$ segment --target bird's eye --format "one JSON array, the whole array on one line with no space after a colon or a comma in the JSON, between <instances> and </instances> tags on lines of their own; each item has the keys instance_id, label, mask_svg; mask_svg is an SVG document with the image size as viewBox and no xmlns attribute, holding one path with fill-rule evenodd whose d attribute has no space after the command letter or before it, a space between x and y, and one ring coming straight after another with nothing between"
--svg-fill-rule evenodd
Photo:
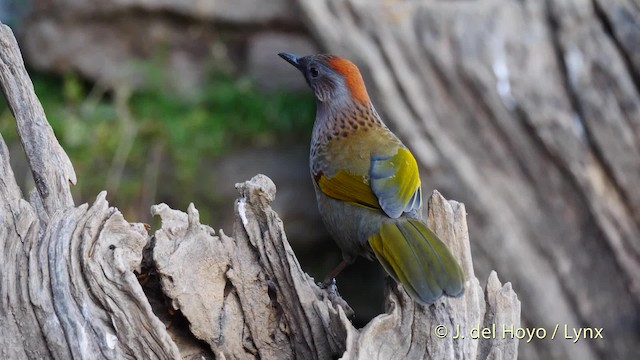
<instances>
[{"instance_id":1,"label":"bird's eye","mask_svg":"<svg viewBox=\"0 0 640 360\"><path fill-rule=\"evenodd\" d=\"M309 70L310 76L313 78L317 78L319 76L319 72L317 68L315 67L311 67Z\"/></svg>"}]
</instances>

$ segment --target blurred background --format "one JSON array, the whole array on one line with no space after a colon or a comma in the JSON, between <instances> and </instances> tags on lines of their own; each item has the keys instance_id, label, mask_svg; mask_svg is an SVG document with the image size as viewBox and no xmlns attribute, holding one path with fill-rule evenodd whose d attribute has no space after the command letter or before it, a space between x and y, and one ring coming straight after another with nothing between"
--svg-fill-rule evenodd
<instances>
[{"instance_id":1,"label":"blurred background","mask_svg":"<svg viewBox=\"0 0 640 360\"><path fill-rule=\"evenodd\" d=\"M319 217L308 167L309 140L315 114L315 101L301 74L276 55L282 50L306 55L320 52L320 48L288 1L267 2L259 6L253 1L227 1L201 6L195 3L149 2L146 8L122 6L110 1L98 5L83 1L39 1L0 0L0 21L12 27L17 37L38 96L55 133L71 160L78 176L78 184L72 188L76 203L92 203L99 192L106 189L108 201L122 212L128 221L159 225L150 215L150 205L162 203L184 211L192 201L199 210L202 222L232 235L234 201L239 196L234 186L261 172L273 179L278 191L273 207L284 220L287 235L305 270L319 281L342 260L340 251L328 235ZM376 263L363 260L340 277L340 291L358 308L356 322L361 326L384 309L382 288L383 272ZM0 110L0 131L8 145L14 170L25 194L34 189L33 180L18 139L12 114L2 99Z\"/></svg>"},{"instance_id":2,"label":"blurred background","mask_svg":"<svg viewBox=\"0 0 640 360\"><path fill-rule=\"evenodd\" d=\"M107 189L109 202L120 209L128 221L154 224L148 208L162 202L182 211L194 201L203 222L231 234L236 184L260 172L272 178L279 189L273 207L283 219L288 237L305 271L320 281L342 258L320 221L308 169L308 147L316 103L300 74L275 54L282 51L304 54L331 52L353 59L361 68L376 107L388 123L413 150L421 165L425 195L438 188L446 198L466 202L476 272L482 285L493 268L504 282L511 282L522 303L523 326L552 328L557 323L577 327L604 327L605 340L546 340L520 344L520 357L527 359L555 359L638 358L640 349L640 6L631 0L602 1L558 0L397 1L257 0L192 1L142 0L114 1L51 0L0 0L0 20L14 29L38 95L54 131L75 167L79 182L73 189L76 203L92 203L99 191ZM338 288L357 313L353 323L360 327L383 310L383 274L378 264L361 259L338 277ZM0 98L0 132L9 146L13 168L26 194L34 185L23 155L11 113Z\"/></svg>"}]
</instances>

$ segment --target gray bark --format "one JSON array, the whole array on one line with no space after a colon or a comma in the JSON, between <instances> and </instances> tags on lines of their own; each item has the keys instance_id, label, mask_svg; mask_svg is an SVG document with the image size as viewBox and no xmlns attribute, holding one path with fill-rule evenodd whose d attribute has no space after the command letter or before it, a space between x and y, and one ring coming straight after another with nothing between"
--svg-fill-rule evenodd
<instances>
[{"instance_id":1,"label":"gray bark","mask_svg":"<svg viewBox=\"0 0 640 360\"><path fill-rule=\"evenodd\" d=\"M378 109L416 155L423 168L424 183L467 203L473 235L472 250L479 275L494 269L509 276L524 304L523 323L530 327L603 328L605 340L560 341L533 341L520 347L527 359L570 358L579 359L640 357L640 100L640 3L630 0L570 0L386 1L298 0L313 32L328 51L350 58L362 69Z\"/></svg>"},{"instance_id":2,"label":"gray bark","mask_svg":"<svg viewBox=\"0 0 640 360\"><path fill-rule=\"evenodd\" d=\"M127 222L116 208L108 206L105 192L100 193L92 205L74 205L69 188L76 179L72 165L54 135L36 97L11 30L0 23L0 78L3 91L18 124L19 134L37 184L28 201L24 199L11 171L8 150L0 136L0 256L1 262L0 356L13 359L34 358L172 358L206 356L235 359L343 358L414 358L515 359L518 352L518 339L501 337L454 340L451 333L458 325L465 334L480 326L520 326L520 303L509 282L503 286L493 272L484 291L474 274L464 204L446 200L436 191L429 201L429 224L461 262L467 280L465 296L444 300L430 306L415 305L401 287L389 280L387 287L387 313L377 316L365 328L355 329L349 320L350 309L333 286L323 290L302 270L287 240L282 222L269 205L275 196L275 184L263 174L237 186L241 196L235 204L236 221L233 238L200 223L196 208L191 204L185 214L160 203L151 210L163 220L152 247L145 224ZM140 271L144 253L149 251L164 294L189 322L190 341L182 339L155 313L134 271ZM203 340L210 350L194 354L195 339ZM451 332L441 339L433 330L440 324Z\"/></svg>"}]
</instances>

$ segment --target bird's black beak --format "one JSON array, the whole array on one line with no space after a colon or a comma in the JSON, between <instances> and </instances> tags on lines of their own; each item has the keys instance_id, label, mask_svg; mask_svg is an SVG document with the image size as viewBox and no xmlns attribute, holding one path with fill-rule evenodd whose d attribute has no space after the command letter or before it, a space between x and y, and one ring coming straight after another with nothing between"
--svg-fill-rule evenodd
<instances>
[{"instance_id":1,"label":"bird's black beak","mask_svg":"<svg viewBox=\"0 0 640 360\"><path fill-rule=\"evenodd\" d=\"M301 64L299 60L303 57L290 53L283 52L278 54L279 56L300 70L301 70Z\"/></svg>"}]
</instances>

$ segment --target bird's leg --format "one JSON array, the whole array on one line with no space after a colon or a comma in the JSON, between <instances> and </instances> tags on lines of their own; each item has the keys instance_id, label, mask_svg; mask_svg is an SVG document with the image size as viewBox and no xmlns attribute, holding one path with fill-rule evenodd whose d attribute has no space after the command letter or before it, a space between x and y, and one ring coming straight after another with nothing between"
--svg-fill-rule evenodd
<instances>
[{"instance_id":1,"label":"bird's leg","mask_svg":"<svg viewBox=\"0 0 640 360\"><path fill-rule=\"evenodd\" d=\"M330 285L334 282L334 278L349 264L346 260L342 260L342 262L337 265L331 272L329 272L325 278L322 283L326 289Z\"/></svg>"}]
</instances>

